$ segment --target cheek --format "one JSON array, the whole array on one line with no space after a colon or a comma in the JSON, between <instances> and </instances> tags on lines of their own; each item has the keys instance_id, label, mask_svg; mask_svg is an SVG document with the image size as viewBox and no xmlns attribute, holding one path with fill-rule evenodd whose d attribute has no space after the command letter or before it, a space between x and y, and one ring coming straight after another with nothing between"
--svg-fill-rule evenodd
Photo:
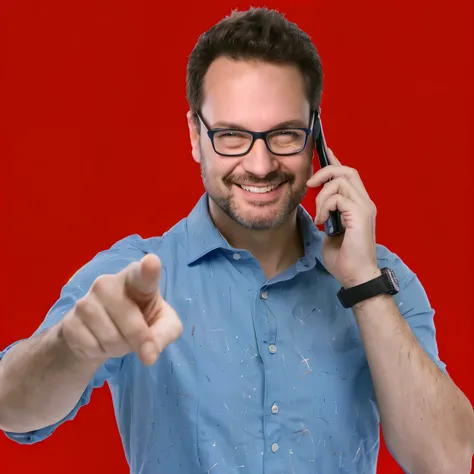
<instances>
[{"instance_id":1,"label":"cheek","mask_svg":"<svg viewBox=\"0 0 474 474\"><path fill-rule=\"evenodd\" d=\"M221 181L233 174L237 175L238 164L233 159L221 157L217 155L212 151L207 150L207 152L202 156L203 166L207 175L208 179L212 179L216 182Z\"/></svg>"},{"instance_id":2,"label":"cheek","mask_svg":"<svg viewBox=\"0 0 474 474\"><path fill-rule=\"evenodd\" d=\"M303 182L306 182L313 173L313 169L312 164L311 157L302 156L298 161L288 161L284 164L287 165L282 169L285 169L295 177L295 183L300 184Z\"/></svg>"},{"instance_id":3,"label":"cheek","mask_svg":"<svg viewBox=\"0 0 474 474\"><path fill-rule=\"evenodd\" d=\"M306 180L310 178L313 174L313 155L312 151L306 155L302 161L301 168L301 174L304 180Z\"/></svg>"}]
</instances>

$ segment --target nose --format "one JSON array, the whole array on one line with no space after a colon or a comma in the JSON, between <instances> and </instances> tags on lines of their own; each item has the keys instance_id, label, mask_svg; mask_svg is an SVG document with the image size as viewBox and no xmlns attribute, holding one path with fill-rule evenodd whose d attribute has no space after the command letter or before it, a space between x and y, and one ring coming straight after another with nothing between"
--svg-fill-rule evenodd
<instances>
[{"instance_id":1,"label":"nose","mask_svg":"<svg viewBox=\"0 0 474 474\"><path fill-rule=\"evenodd\" d=\"M274 155L267 149L265 142L261 139L257 139L254 144L251 151L245 156L242 165L245 171L254 175L260 178L265 178L270 173L278 168L278 161Z\"/></svg>"}]
</instances>

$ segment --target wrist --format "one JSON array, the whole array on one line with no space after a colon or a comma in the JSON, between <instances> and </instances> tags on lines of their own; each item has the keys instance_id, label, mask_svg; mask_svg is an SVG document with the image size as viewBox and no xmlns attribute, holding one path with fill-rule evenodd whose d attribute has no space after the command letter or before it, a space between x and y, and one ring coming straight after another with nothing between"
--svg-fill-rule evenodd
<instances>
[{"instance_id":1,"label":"wrist","mask_svg":"<svg viewBox=\"0 0 474 474\"><path fill-rule=\"evenodd\" d=\"M377 308L379 310L383 308L387 307L387 305L393 305L393 299L391 295L387 294L381 294L368 298L355 304L352 309L356 317Z\"/></svg>"},{"instance_id":2,"label":"wrist","mask_svg":"<svg viewBox=\"0 0 474 474\"><path fill-rule=\"evenodd\" d=\"M381 270L376 266L361 270L358 274L353 277L346 279L342 284L343 288L351 288L365 283L378 277L382 274Z\"/></svg>"}]
</instances>

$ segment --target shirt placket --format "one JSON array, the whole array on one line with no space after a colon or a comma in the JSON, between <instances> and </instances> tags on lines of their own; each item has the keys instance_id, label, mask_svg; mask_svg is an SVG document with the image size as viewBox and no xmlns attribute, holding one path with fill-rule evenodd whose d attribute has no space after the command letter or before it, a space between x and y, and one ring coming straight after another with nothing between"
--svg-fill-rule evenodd
<instances>
[{"instance_id":1,"label":"shirt placket","mask_svg":"<svg viewBox=\"0 0 474 474\"><path fill-rule=\"evenodd\" d=\"M263 285L258 293L256 301L256 314L255 323L260 355L262 359L265 384L263 407L263 425L265 442L263 455L264 459L264 472L277 472L283 464L283 458L285 450L285 441L283 437L284 402L281 397L284 392L281 387L283 366L279 352L281 344L277 336L277 321L271 308L276 308L275 293L270 285Z\"/></svg>"}]
</instances>

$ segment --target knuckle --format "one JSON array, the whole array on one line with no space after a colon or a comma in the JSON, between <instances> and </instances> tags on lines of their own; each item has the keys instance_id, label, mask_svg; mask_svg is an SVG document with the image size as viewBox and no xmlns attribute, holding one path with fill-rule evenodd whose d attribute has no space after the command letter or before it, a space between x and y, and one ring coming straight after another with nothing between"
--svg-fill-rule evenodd
<instances>
[{"instance_id":1,"label":"knuckle","mask_svg":"<svg viewBox=\"0 0 474 474\"><path fill-rule=\"evenodd\" d=\"M105 275L99 275L94 281L91 287L91 291L98 294L102 294L106 293L110 291L110 288L113 283L113 275L103 274Z\"/></svg>"},{"instance_id":2,"label":"knuckle","mask_svg":"<svg viewBox=\"0 0 474 474\"><path fill-rule=\"evenodd\" d=\"M89 316L94 313L94 308L95 306L91 299L86 296L84 296L84 297L78 300L77 301L75 305L75 312L80 316Z\"/></svg>"},{"instance_id":3,"label":"knuckle","mask_svg":"<svg viewBox=\"0 0 474 474\"><path fill-rule=\"evenodd\" d=\"M100 345L99 341L92 337L88 337L84 332L78 319L72 315L65 318L62 323L62 330L63 336L69 347L77 354L81 357L87 358L102 353L102 348Z\"/></svg>"},{"instance_id":4,"label":"knuckle","mask_svg":"<svg viewBox=\"0 0 474 474\"><path fill-rule=\"evenodd\" d=\"M69 313L61 322L61 327L62 333L67 341L74 338L74 336L76 333L75 329L76 321L72 313Z\"/></svg>"},{"instance_id":5,"label":"knuckle","mask_svg":"<svg viewBox=\"0 0 474 474\"><path fill-rule=\"evenodd\" d=\"M365 213L364 213L368 219L374 219L377 211L375 206L371 201L365 208Z\"/></svg>"}]
</instances>

